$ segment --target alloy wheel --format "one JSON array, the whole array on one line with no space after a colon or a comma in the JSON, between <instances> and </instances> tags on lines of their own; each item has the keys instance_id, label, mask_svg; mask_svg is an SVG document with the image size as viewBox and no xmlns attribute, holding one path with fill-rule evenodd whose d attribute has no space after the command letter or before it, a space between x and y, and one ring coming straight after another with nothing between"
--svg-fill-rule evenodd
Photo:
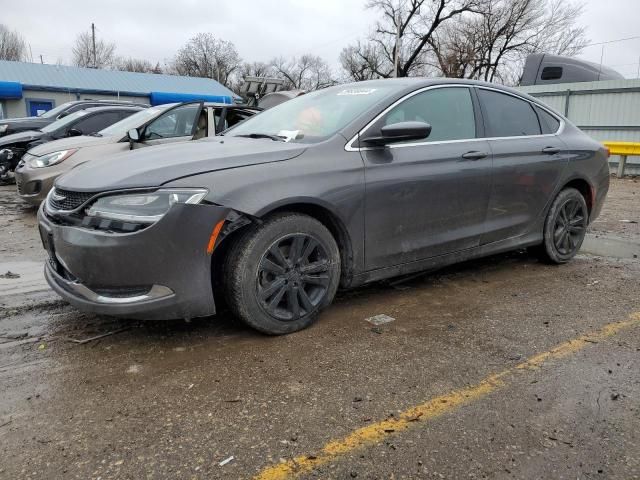
<instances>
[{"instance_id":1,"label":"alloy wheel","mask_svg":"<svg viewBox=\"0 0 640 480\"><path fill-rule=\"evenodd\" d=\"M580 245L585 233L587 224L587 216L582 204L574 199L570 199L560 207L557 212L554 227L553 239L556 250L562 255L572 255Z\"/></svg>"},{"instance_id":2,"label":"alloy wheel","mask_svg":"<svg viewBox=\"0 0 640 480\"><path fill-rule=\"evenodd\" d=\"M330 266L328 253L319 241L307 234L298 233L283 237L272 244L262 257L258 265L257 286L257 294L261 307L272 317L281 321L293 321L311 312L318 307L326 295L330 282Z\"/></svg>"}]
</instances>

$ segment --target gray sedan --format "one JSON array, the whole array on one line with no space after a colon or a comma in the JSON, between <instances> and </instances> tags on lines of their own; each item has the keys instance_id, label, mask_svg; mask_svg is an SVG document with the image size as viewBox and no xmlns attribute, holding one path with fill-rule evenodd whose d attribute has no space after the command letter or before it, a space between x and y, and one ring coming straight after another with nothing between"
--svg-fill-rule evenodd
<instances>
[{"instance_id":1,"label":"gray sedan","mask_svg":"<svg viewBox=\"0 0 640 480\"><path fill-rule=\"evenodd\" d=\"M209 316L224 303L247 324L267 334L284 334L308 327L334 298L336 290L523 247L534 247L545 261L561 264L570 260L580 248L588 223L598 216L610 184L606 150L557 113L535 99L501 86L464 80L404 78L341 85L300 96L249 119L219 137L134 151L73 169L59 179L39 213L40 232L50 258L45 267L48 283L63 297L82 310L134 318L164 319Z\"/></svg>"}]
</instances>

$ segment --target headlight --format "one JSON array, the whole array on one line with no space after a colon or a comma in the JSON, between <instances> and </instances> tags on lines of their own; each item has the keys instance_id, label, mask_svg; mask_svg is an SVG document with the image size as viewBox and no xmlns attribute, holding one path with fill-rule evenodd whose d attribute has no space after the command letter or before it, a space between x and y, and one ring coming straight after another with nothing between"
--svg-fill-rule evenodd
<instances>
[{"instance_id":1,"label":"headlight","mask_svg":"<svg viewBox=\"0 0 640 480\"><path fill-rule=\"evenodd\" d=\"M154 223L164 216L173 205L178 203L187 204L199 204L208 191L204 189L162 189L154 192L144 193L133 193L119 194L102 197L96 200L86 211L86 216L128 222L150 224Z\"/></svg>"},{"instance_id":2,"label":"headlight","mask_svg":"<svg viewBox=\"0 0 640 480\"><path fill-rule=\"evenodd\" d=\"M2 125L0 125L0 133L5 133L7 131L8 127L8 125L6 124Z\"/></svg>"},{"instance_id":3,"label":"headlight","mask_svg":"<svg viewBox=\"0 0 640 480\"><path fill-rule=\"evenodd\" d=\"M70 149L54 152L38 157L33 156L28 163L31 168L41 168L51 166L59 163L65 160L75 153L78 149Z\"/></svg>"}]
</instances>

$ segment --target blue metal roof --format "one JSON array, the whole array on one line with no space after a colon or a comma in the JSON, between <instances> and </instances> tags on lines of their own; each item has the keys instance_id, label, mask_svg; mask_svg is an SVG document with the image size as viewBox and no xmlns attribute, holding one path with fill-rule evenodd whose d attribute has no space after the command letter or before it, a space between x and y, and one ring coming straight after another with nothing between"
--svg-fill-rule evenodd
<instances>
[{"instance_id":1,"label":"blue metal roof","mask_svg":"<svg viewBox=\"0 0 640 480\"><path fill-rule=\"evenodd\" d=\"M0 61L0 82L16 82L22 84L24 89L34 88L46 90L72 92L90 92L94 93L105 92L118 92L123 95L148 95L152 92L170 92L178 94L189 94L238 97L233 92L214 80L205 78L175 76L162 74L139 73L83 68L59 65L54 65L8 61Z\"/></svg>"}]
</instances>

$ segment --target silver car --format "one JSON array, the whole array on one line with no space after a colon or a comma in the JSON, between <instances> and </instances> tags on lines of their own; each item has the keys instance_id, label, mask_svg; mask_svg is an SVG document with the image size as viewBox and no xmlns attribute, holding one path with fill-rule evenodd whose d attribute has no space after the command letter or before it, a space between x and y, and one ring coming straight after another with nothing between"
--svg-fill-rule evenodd
<instances>
[{"instance_id":1,"label":"silver car","mask_svg":"<svg viewBox=\"0 0 640 480\"><path fill-rule=\"evenodd\" d=\"M160 105L143 110L90 136L79 136L52 141L29 150L23 157L15 171L18 192L22 199L34 205L39 205L46 197L57 177L77 166L89 161L129 150L148 146L192 140L213 136L255 114L259 109L246 106L198 102Z\"/></svg>"}]
</instances>

